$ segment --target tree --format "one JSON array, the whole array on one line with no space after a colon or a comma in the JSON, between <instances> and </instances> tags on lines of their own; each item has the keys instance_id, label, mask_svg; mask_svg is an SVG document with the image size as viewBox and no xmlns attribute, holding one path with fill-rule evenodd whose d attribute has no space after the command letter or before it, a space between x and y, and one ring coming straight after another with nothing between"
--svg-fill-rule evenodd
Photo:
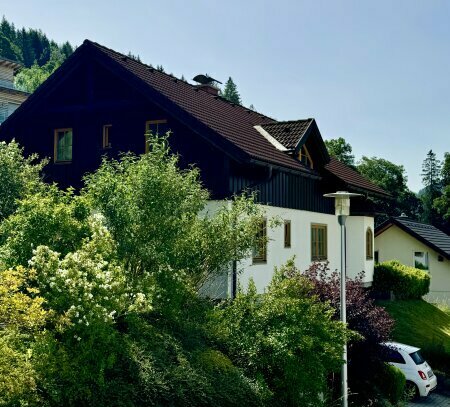
<instances>
[{"instance_id":1,"label":"tree","mask_svg":"<svg viewBox=\"0 0 450 407\"><path fill-rule=\"evenodd\" d=\"M198 168L182 172L178 167L178 157L170 154L165 137L152 136L148 153L140 157L130 154L124 156L118 161L105 161L97 172L86 177L86 187L82 192L105 217L112 235L117 243L117 253L125 262L130 275L137 278L143 274L159 270L154 277L160 280L160 288L171 290L175 295L177 286L183 282L198 286L210 275L221 270L227 263L244 257L253 247L261 219L261 214L251 197L240 197L235 199L212 216L208 215L198 216L205 209L209 193L200 185ZM168 270L177 270L176 274Z\"/></svg>"},{"instance_id":2,"label":"tree","mask_svg":"<svg viewBox=\"0 0 450 407\"><path fill-rule=\"evenodd\" d=\"M374 157L369 158L364 155L357 165L357 170L366 178L382 188L392 196L392 199L373 199L377 212L384 215L376 217L376 223L378 224L390 216L399 216L403 213L412 218L417 219L421 210L421 200L407 187L407 176L404 167L393 163L385 159Z\"/></svg>"},{"instance_id":3,"label":"tree","mask_svg":"<svg viewBox=\"0 0 450 407\"><path fill-rule=\"evenodd\" d=\"M440 215L441 215L445 222L442 226L447 230L450 230L450 153L446 152L444 155L444 161L442 165L441 172L442 194L438 197L433 200L433 209Z\"/></svg>"},{"instance_id":4,"label":"tree","mask_svg":"<svg viewBox=\"0 0 450 407\"><path fill-rule=\"evenodd\" d=\"M442 182L441 177L441 169L442 167L440 161L436 158L436 154L430 149L422 165L422 180L425 187L423 192L422 199L424 210L422 220L431 224L440 224L437 213L433 207L433 201L441 195Z\"/></svg>"},{"instance_id":5,"label":"tree","mask_svg":"<svg viewBox=\"0 0 450 407\"><path fill-rule=\"evenodd\" d=\"M446 152L444 155L444 160L442 164L441 173L441 182L443 187L450 185L450 153Z\"/></svg>"},{"instance_id":6,"label":"tree","mask_svg":"<svg viewBox=\"0 0 450 407\"><path fill-rule=\"evenodd\" d=\"M344 138L341 137L336 139L325 140L325 144L327 148L330 155L336 158L343 163L351 167L355 167L355 159L352 153L352 148L350 144L346 142Z\"/></svg>"},{"instance_id":7,"label":"tree","mask_svg":"<svg viewBox=\"0 0 450 407\"><path fill-rule=\"evenodd\" d=\"M65 57L57 47L51 47L50 57L44 66L40 66L37 62L29 68L22 69L15 77L15 84L17 88L30 93L34 92L63 62Z\"/></svg>"},{"instance_id":8,"label":"tree","mask_svg":"<svg viewBox=\"0 0 450 407\"><path fill-rule=\"evenodd\" d=\"M223 91L222 94L223 97L232 103L240 105L242 102L236 85L233 81L231 77L230 76L226 83Z\"/></svg>"},{"instance_id":9,"label":"tree","mask_svg":"<svg viewBox=\"0 0 450 407\"><path fill-rule=\"evenodd\" d=\"M383 368L383 351L379 344L390 340L394 322L385 309L376 305L369 292L363 287L362 274L358 278L346 281L346 303L348 328L357 332L360 336L348 344L349 381L353 393L359 394L360 402L367 402L371 398L377 397L374 387L374 380L377 376L376 372ZM316 295L322 301L330 304L334 311L333 318L339 321L340 315L340 275L336 272L330 273L327 263L315 263L303 274L312 284L312 294ZM292 265L288 271L291 276L301 273Z\"/></svg>"},{"instance_id":10,"label":"tree","mask_svg":"<svg viewBox=\"0 0 450 407\"><path fill-rule=\"evenodd\" d=\"M222 269L251 251L262 216L251 197L239 197L215 213L204 213L208 192L201 186L197 169L179 170L177 157L170 154L165 138L153 138L149 145L149 153L140 157L128 155L119 160L105 161L97 172L86 178L87 185L79 195L58 190L56 186L45 186L38 176L31 177L30 184L40 183L40 188L13 189L5 181L16 182L30 172L34 174L39 168L28 169L15 144L11 147L16 155L0 154L0 197L17 196L10 211L0 223L0 251L9 264L22 263L27 267L0 268L0 390L0 404L57 406L162 405L241 405L259 406L266 393L256 380L246 376L219 350L211 347L218 341L210 331L213 304L199 297L195 288L200 276ZM22 321L29 326L22 329L18 323Z\"/></svg>"},{"instance_id":11,"label":"tree","mask_svg":"<svg viewBox=\"0 0 450 407\"><path fill-rule=\"evenodd\" d=\"M23 157L23 150L15 141L8 143L0 141L0 222L15 212L18 206L18 201L29 194L35 193L41 190L43 186L40 173L47 162L45 160L39 161L36 155L32 155L27 158Z\"/></svg>"},{"instance_id":12,"label":"tree","mask_svg":"<svg viewBox=\"0 0 450 407\"><path fill-rule=\"evenodd\" d=\"M234 362L250 376L264 378L273 396L267 405L278 406L324 406L329 395L327 379L330 374L338 371L342 363L341 356L343 343L351 334L341 323L334 318L334 311L327 303L319 301L316 296L311 295L312 285L301 273L289 274L294 262L290 263L276 271L272 281L264 294L257 294L253 281L250 282L247 292L240 291L235 300L216 310L215 324Z\"/></svg>"}]
</instances>

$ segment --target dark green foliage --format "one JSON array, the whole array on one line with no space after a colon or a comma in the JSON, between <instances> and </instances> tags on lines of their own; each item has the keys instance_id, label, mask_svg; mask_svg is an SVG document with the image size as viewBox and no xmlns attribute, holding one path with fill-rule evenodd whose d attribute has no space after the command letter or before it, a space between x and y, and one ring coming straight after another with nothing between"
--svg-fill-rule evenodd
<instances>
[{"instance_id":1,"label":"dark green foliage","mask_svg":"<svg viewBox=\"0 0 450 407\"><path fill-rule=\"evenodd\" d=\"M442 341L440 341L436 338L433 338L433 340L426 344L422 346L421 351L422 354L429 364L435 369L443 372L450 376L450 351L447 351ZM447 348L450 348L450 345L447 345Z\"/></svg>"},{"instance_id":2,"label":"dark green foliage","mask_svg":"<svg viewBox=\"0 0 450 407\"><path fill-rule=\"evenodd\" d=\"M394 260L375 265L373 285L373 289L380 292L393 292L396 298L401 299L419 299L429 292L430 281L430 277L427 272L411 267L406 266Z\"/></svg>"},{"instance_id":3,"label":"dark green foliage","mask_svg":"<svg viewBox=\"0 0 450 407\"><path fill-rule=\"evenodd\" d=\"M405 376L402 371L398 368L394 366L387 364L382 364L377 371L374 376L374 380L375 384L382 395L384 397L390 401L393 405L397 405L398 402L402 400L404 394L406 382Z\"/></svg>"},{"instance_id":4,"label":"dark green foliage","mask_svg":"<svg viewBox=\"0 0 450 407\"><path fill-rule=\"evenodd\" d=\"M436 158L436 154L431 150L427 153L426 159L423 161L422 168L422 179L425 187L421 197L423 204L423 210L422 221L430 224L439 225L441 221L433 206L434 200L441 195L442 182L441 181L441 162Z\"/></svg>"},{"instance_id":5,"label":"dark green foliage","mask_svg":"<svg viewBox=\"0 0 450 407\"><path fill-rule=\"evenodd\" d=\"M231 77L230 76L226 83L223 91L221 94L224 98L233 103L240 105L242 104L241 98L237 89L236 85L233 81Z\"/></svg>"},{"instance_id":6,"label":"dark green foliage","mask_svg":"<svg viewBox=\"0 0 450 407\"><path fill-rule=\"evenodd\" d=\"M387 192L390 193L392 198L380 199L374 198L376 212L383 214L377 216L375 220L377 225L384 221L390 216L399 216L403 213L413 219L418 219L421 212L421 200L407 187L407 176L403 165L397 165L387 160L380 158L363 156L357 166L357 170L366 178L382 188Z\"/></svg>"},{"instance_id":7,"label":"dark green foliage","mask_svg":"<svg viewBox=\"0 0 450 407\"><path fill-rule=\"evenodd\" d=\"M53 41L49 40L45 34L41 30L31 29L16 29L13 24L8 22L3 15L0 25L0 56L8 58L23 63L27 69L36 64L40 67L46 64L51 59L51 50L56 47L63 54L63 60L69 56L73 51L71 44L67 42L59 46Z\"/></svg>"},{"instance_id":8,"label":"dark green foliage","mask_svg":"<svg viewBox=\"0 0 450 407\"><path fill-rule=\"evenodd\" d=\"M352 153L352 148L350 144L346 142L345 138L339 137L341 138L326 140L324 141L327 148L329 154L345 164L351 167L355 167L355 159Z\"/></svg>"}]
</instances>

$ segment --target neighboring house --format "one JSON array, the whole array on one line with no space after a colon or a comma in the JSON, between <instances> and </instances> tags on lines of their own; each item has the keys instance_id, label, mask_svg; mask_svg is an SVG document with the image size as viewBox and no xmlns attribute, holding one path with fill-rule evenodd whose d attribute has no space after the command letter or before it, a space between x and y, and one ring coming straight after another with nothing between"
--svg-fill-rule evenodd
<instances>
[{"instance_id":1,"label":"neighboring house","mask_svg":"<svg viewBox=\"0 0 450 407\"><path fill-rule=\"evenodd\" d=\"M16 62L0 57L0 125L19 107L21 103L25 101L29 94L25 92L16 89L14 85L14 76L17 70L23 66Z\"/></svg>"},{"instance_id":2,"label":"neighboring house","mask_svg":"<svg viewBox=\"0 0 450 407\"><path fill-rule=\"evenodd\" d=\"M450 236L433 226L414 221L406 217L396 217L388 220L376 228L375 237L375 261L380 262L392 260L397 260L401 263L410 266L426 270L430 274L431 280L430 291L426 298L432 302L439 301L450 303Z\"/></svg>"},{"instance_id":3,"label":"neighboring house","mask_svg":"<svg viewBox=\"0 0 450 407\"><path fill-rule=\"evenodd\" d=\"M267 220L277 215L284 220L284 226L272 229L267 221L261 227L261 234L268 236L268 245L255 249L253 256L234 266L220 282L220 295L234 294L238 280L236 271L242 269L239 279L244 286L252 276L260 292L270 283L274 268L295 255L297 266L304 270L314 261L329 261L331 270L338 268L340 259L340 238L333 200L322 197L324 193L345 190L360 192L365 196L352 200L352 216L348 220L348 273L351 278L364 270L366 283L371 284L373 273L373 208L367 196L386 197L386 192L337 160L330 159L315 120L311 119L280 122L242 106L230 103L218 95L218 89L203 75L196 76L199 85L192 85L98 44L86 40L64 63L0 128L0 139L7 140L14 138L25 147L26 153L36 152L43 157L51 157L51 162L46 169L47 179L66 186L80 187L83 174L99 167L103 154L114 158L122 151L132 151L139 154L145 153L147 145L145 135L146 130L162 133L171 130L169 142L172 151L180 155L180 166L186 167L193 163L200 168L203 185L212 193L208 209L212 212L234 195L246 190L257 191L257 200L266 210Z\"/></svg>"}]
</instances>

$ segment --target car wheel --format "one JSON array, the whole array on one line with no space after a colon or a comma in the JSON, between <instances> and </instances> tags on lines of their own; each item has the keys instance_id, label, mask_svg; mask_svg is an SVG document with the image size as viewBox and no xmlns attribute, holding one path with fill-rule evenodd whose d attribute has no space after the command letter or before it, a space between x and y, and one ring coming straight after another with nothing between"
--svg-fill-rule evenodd
<instances>
[{"instance_id":1,"label":"car wheel","mask_svg":"<svg viewBox=\"0 0 450 407\"><path fill-rule=\"evenodd\" d=\"M415 400L419 398L420 396L419 390L416 384L412 383L414 382L407 381L406 383L405 390L406 397L411 400Z\"/></svg>"}]
</instances>

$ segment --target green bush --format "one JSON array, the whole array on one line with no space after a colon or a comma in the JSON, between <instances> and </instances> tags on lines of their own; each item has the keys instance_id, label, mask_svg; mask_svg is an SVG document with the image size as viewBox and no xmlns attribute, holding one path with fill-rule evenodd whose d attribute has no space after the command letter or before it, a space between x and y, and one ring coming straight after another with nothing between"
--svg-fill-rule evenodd
<instances>
[{"instance_id":1,"label":"green bush","mask_svg":"<svg viewBox=\"0 0 450 407\"><path fill-rule=\"evenodd\" d=\"M432 367L432 368L443 372L450 375L450 353L446 351L444 343L434 340L426 344L422 345L421 352L426 360Z\"/></svg>"},{"instance_id":2,"label":"green bush","mask_svg":"<svg viewBox=\"0 0 450 407\"><path fill-rule=\"evenodd\" d=\"M286 268L277 271L265 294L258 294L252 281L246 293L240 292L234 300L217 307L212 329L216 329L218 335L222 337L223 345L234 364L242 369L249 376L255 379L261 378L267 385L273 396L268 405L275 406L324 406L329 394L327 379L332 372L338 371L342 364L341 353L344 340L353 337L340 322L333 320L334 310L327 304L319 301L317 297L311 295L311 283L303 276L299 274L291 277L285 276Z\"/></svg>"},{"instance_id":3,"label":"green bush","mask_svg":"<svg viewBox=\"0 0 450 407\"><path fill-rule=\"evenodd\" d=\"M426 272L412 267L406 266L394 260L375 265L373 284L373 290L380 292L388 292L392 291L397 299L419 299L429 292L430 280L430 275Z\"/></svg>"},{"instance_id":4,"label":"green bush","mask_svg":"<svg viewBox=\"0 0 450 407\"><path fill-rule=\"evenodd\" d=\"M379 370L375 377L375 383L382 396L388 400L395 406L402 398L405 390L406 380L405 376L402 371L398 368L394 366L387 364L383 364Z\"/></svg>"}]
</instances>

